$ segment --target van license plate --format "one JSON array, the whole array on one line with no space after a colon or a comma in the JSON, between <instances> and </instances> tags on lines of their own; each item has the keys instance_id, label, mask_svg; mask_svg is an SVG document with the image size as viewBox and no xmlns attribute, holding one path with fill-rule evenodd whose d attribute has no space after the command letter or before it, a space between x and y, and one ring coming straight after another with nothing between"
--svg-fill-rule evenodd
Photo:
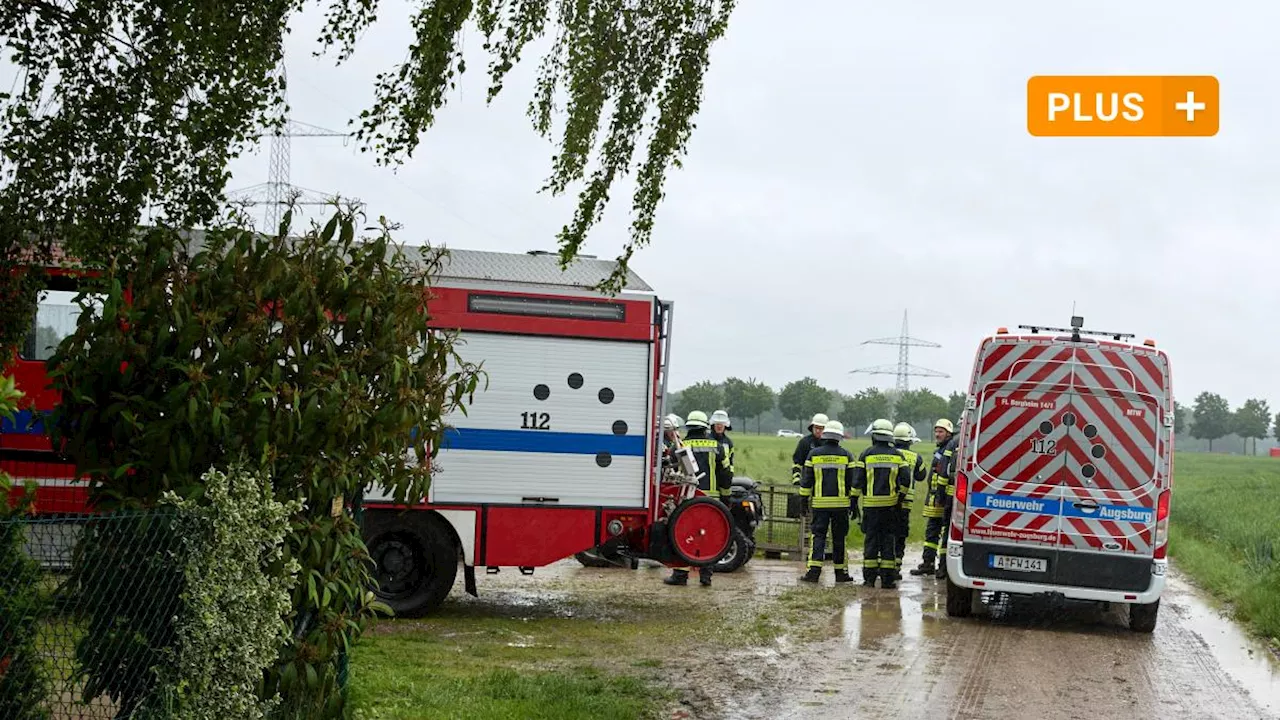
<instances>
[{"instance_id":1,"label":"van license plate","mask_svg":"<svg viewBox=\"0 0 1280 720\"><path fill-rule=\"evenodd\" d=\"M1048 563L1047 559L1000 555L989 555L988 562L988 568L1021 572L1046 572Z\"/></svg>"}]
</instances>

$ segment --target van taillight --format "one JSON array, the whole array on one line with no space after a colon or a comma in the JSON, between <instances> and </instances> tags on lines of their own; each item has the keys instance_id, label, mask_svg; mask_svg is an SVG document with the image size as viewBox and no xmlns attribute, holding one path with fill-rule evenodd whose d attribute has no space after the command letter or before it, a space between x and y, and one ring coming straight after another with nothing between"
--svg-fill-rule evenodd
<instances>
[{"instance_id":1,"label":"van taillight","mask_svg":"<svg viewBox=\"0 0 1280 720\"><path fill-rule=\"evenodd\" d=\"M962 472L958 472L956 476L955 501L963 505L967 503L967 475Z\"/></svg>"},{"instance_id":2,"label":"van taillight","mask_svg":"<svg viewBox=\"0 0 1280 720\"><path fill-rule=\"evenodd\" d=\"M1158 498L1154 543L1155 547L1153 555L1154 559L1161 560L1167 558L1168 546L1168 521L1170 502L1171 490L1165 489Z\"/></svg>"}]
</instances>

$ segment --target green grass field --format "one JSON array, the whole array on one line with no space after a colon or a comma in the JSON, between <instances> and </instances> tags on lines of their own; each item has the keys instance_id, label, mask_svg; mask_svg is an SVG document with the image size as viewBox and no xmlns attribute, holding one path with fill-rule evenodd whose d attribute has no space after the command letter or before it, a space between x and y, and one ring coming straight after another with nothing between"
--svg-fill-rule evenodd
<instances>
[{"instance_id":1,"label":"green grass field","mask_svg":"<svg viewBox=\"0 0 1280 720\"><path fill-rule=\"evenodd\" d=\"M1206 590L1229 605L1235 616L1274 643L1280 643L1280 563L1276 557L1280 546L1280 458L1238 456L1204 453L1177 453L1174 469L1174 492L1171 503L1171 553L1178 568ZM771 483L790 483L791 455L796 439L735 433L735 468L738 474ZM924 523L918 507L911 528L911 541L920 542ZM844 441L843 446L857 453L868 444L864 439ZM850 547L860 548L862 534L854 527L849 536ZM912 448L931 455L935 444L925 440ZM918 491L917 506L924 499Z\"/></svg>"}]
</instances>

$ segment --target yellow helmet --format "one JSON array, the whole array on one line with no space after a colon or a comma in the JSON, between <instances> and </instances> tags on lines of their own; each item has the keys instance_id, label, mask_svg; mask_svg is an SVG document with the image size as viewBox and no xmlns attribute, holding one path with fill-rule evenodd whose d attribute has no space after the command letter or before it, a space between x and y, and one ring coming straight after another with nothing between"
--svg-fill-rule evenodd
<instances>
[{"instance_id":1,"label":"yellow helmet","mask_svg":"<svg viewBox=\"0 0 1280 720\"><path fill-rule=\"evenodd\" d=\"M705 412L696 410L690 412L686 420L685 425L691 427L697 427L708 428L709 426L708 418Z\"/></svg>"}]
</instances>

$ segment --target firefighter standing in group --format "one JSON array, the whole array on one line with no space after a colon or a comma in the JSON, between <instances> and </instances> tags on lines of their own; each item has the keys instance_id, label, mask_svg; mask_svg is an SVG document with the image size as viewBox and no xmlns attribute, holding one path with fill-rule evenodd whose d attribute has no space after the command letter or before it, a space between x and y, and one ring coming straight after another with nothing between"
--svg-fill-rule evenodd
<instances>
[{"instance_id":1,"label":"firefighter standing in group","mask_svg":"<svg viewBox=\"0 0 1280 720\"><path fill-rule=\"evenodd\" d=\"M916 575L934 574L939 578L946 577L945 557L938 557L947 544L948 528L954 494L954 486L951 482L955 441L954 427L950 419L942 418L935 423L934 433L937 444L932 461L924 511L927 522L922 563L910 573Z\"/></svg>"},{"instance_id":2,"label":"firefighter standing in group","mask_svg":"<svg viewBox=\"0 0 1280 720\"><path fill-rule=\"evenodd\" d=\"M852 484L854 495L861 497L862 526L864 534L863 570L864 586L873 587L878 576L881 581L881 587L887 589L896 588L897 573L895 567L895 531L898 524L898 518L910 481L911 468L906 457L894 445L893 423L886 419L876 419L871 426L872 444L859 455L854 465Z\"/></svg>"},{"instance_id":3,"label":"firefighter standing in group","mask_svg":"<svg viewBox=\"0 0 1280 720\"><path fill-rule=\"evenodd\" d=\"M663 440L662 463L663 467L675 464L674 452L680 445L681 440L679 430L682 421L677 415L669 414L663 418L662 426L663 430Z\"/></svg>"},{"instance_id":4,"label":"firefighter standing in group","mask_svg":"<svg viewBox=\"0 0 1280 720\"><path fill-rule=\"evenodd\" d=\"M803 502L809 505L811 536L811 547L806 572L800 580L815 583L819 581L826 553L826 536L830 530L836 582L850 582L853 578L849 575L846 553L846 538L849 531L852 488L852 476L855 459L851 453L840 445L843 435L843 425L837 421L827 421L819 440L820 444L811 451L803 466L799 492Z\"/></svg>"},{"instance_id":5,"label":"firefighter standing in group","mask_svg":"<svg viewBox=\"0 0 1280 720\"><path fill-rule=\"evenodd\" d=\"M909 483L903 506L899 512L899 523L895 540L895 573L897 580L901 581L904 555L910 530L910 520L915 501L915 485L927 478L927 468L921 456L909 448L913 443L918 441L913 428L905 422L901 422L894 426L894 445L906 458L911 469Z\"/></svg>"},{"instance_id":6,"label":"firefighter standing in group","mask_svg":"<svg viewBox=\"0 0 1280 720\"><path fill-rule=\"evenodd\" d=\"M725 499L729 495L733 476L724 447L721 442L712 436L706 412L691 411L685 423L686 433L682 445L692 451L700 474L699 489L712 498ZM674 567L672 574L662 582L670 585L686 585L690 567ZM710 566L699 567L700 585L711 586L713 572Z\"/></svg>"},{"instance_id":7,"label":"firefighter standing in group","mask_svg":"<svg viewBox=\"0 0 1280 720\"><path fill-rule=\"evenodd\" d=\"M734 473L734 445L732 439L727 435L727 431L731 429L731 422L726 410L716 410L711 416L709 421L711 426L711 435L719 441L725 446L725 450L729 465L730 472Z\"/></svg>"},{"instance_id":8,"label":"firefighter standing in group","mask_svg":"<svg viewBox=\"0 0 1280 720\"><path fill-rule=\"evenodd\" d=\"M818 446L826 424L829 419L827 415L818 412L812 418L808 428L809 433L799 440L793 453L792 478L792 484L797 486L800 484L804 464L814 447Z\"/></svg>"}]
</instances>

